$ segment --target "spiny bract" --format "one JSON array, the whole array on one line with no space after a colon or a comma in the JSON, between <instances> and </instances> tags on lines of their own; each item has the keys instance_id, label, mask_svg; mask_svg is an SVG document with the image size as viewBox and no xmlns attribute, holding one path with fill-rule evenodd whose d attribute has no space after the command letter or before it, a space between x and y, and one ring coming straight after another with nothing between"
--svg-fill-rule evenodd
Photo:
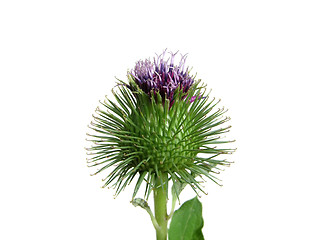
<instances>
[{"instance_id":1,"label":"spiny bract","mask_svg":"<svg viewBox=\"0 0 316 240\"><path fill-rule=\"evenodd\" d=\"M185 57L182 57L179 66L173 65L175 54L171 54L170 62L163 59L165 52L152 63L149 59L137 62L135 69L128 73L128 82L119 81L118 85L112 91L116 101L106 99L102 104L103 108L97 108L94 120L89 126L96 134L88 134L93 144L87 151L91 158L87 159L89 167L100 166L95 174L113 166L112 171L105 180L104 187L112 183L118 195L135 177L138 178L134 190L133 199L144 181L146 185L145 194L147 199L156 182L161 179L162 174L167 174L169 179L174 183L178 182L191 185L194 190L198 189L203 192L200 186L200 181L196 180L197 176L204 176L217 183L217 178L213 175L219 171L218 165L227 166L230 162L215 159L218 155L232 153L233 149L217 148L216 145L231 142L221 140L221 134L229 131L230 126L220 127L230 119L222 116L227 110L217 108L218 101L209 98L204 85L189 74L188 68L184 70Z\"/></svg>"}]
</instances>

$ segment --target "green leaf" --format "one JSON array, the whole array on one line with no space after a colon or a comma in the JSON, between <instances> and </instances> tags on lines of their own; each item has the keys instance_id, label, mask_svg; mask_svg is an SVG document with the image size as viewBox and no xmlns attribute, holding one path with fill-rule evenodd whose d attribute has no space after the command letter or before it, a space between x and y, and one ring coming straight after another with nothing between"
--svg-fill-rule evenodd
<instances>
[{"instance_id":1,"label":"green leaf","mask_svg":"<svg viewBox=\"0 0 316 240\"><path fill-rule=\"evenodd\" d=\"M204 237L202 232L201 229L197 231L196 231L193 236L192 239L193 240L204 240Z\"/></svg>"},{"instance_id":2,"label":"green leaf","mask_svg":"<svg viewBox=\"0 0 316 240\"><path fill-rule=\"evenodd\" d=\"M192 199L185 202L174 214L170 224L169 232L169 240L204 240L202 232L203 223L202 212L202 205L196 196L195 198Z\"/></svg>"}]
</instances>

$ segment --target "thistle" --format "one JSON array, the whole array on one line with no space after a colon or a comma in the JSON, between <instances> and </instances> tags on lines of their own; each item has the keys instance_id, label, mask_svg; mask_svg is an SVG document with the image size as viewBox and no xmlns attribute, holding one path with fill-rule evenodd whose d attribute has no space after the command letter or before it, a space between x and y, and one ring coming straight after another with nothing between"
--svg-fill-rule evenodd
<instances>
[{"instance_id":1,"label":"thistle","mask_svg":"<svg viewBox=\"0 0 316 240\"><path fill-rule=\"evenodd\" d=\"M87 160L89 167L99 166L94 174L100 173L109 168L111 169L104 181L103 187L110 186L116 189L116 196L134 180L135 184L132 200L133 203L148 210L157 232L157 239L167 239L167 222L172 217L176 200L184 187L189 184L198 196L199 192L205 193L201 185L207 178L219 185L219 179L215 176L221 170L221 166L229 166L230 162L217 158L221 155L232 153L233 149L218 147L231 141L222 139L222 134L229 131L230 126L223 126L230 119L224 116L226 109L217 107L219 102L209 96L206 90L206 85L199 80L195 80L195 76L191 75L189 68L185 67L186 55L181 56L179 63L175 64L176 53L171 53L166 61L166 49L162 54L151 60L138 61L133 69L127 73L127 82L119 80L117 85L112 91L114 99L107 99L102 103L102 108L98 107L89 127L93 130L94 134L88 134L91 138L92 146L86 150L91 157ZM135 198L142 184L145 186L144 197L147 201L152 191L154 192L155 216L153 216L146 201ZM173 207L168 216L166 206L169 183L172 183Z\"/></svg>"}]
</instances>

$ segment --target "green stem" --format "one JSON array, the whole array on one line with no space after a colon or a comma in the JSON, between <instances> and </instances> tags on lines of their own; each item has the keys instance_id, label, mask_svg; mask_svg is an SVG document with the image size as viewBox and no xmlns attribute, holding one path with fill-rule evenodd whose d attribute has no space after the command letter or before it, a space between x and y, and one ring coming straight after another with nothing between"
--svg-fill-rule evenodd
<instances>
[{"instance_id":1,"label":"green stem","mask_svg":"<svg viewBox=\"0 0 316 240\"><path fill-rule=\"evenodd\" d=\"M156 230L156 231L160 228L155 217L150 209L151 208L147 208L145 209L149 214L154 227Z\"/></svg>"},{"instance_id":2,"label":"green stem","mask_svg":"<svg viewBox=\"0 0 316 240\"><path fill-rule=\"evenodd\" d=\"M175 210L175 208L177 197L173 195L172 198L172 207L169 215L168 216L168 220L171 219Z\"/></svg>"},{"instance_id":3,"label":"green stem","mask_svg":"<svg viewBox=\"0 0 316 240\"><path fill-rule=\"evenodd\" d=\"M168 222L167 209L167 190L168 192L167 185L168 178L167 174L162 174L162 181L159 180L161 179L157 179L156 185L154 189L154 197L155 213L155 217L159 226L158 230L157 228L156 230L156 234L157 240L167 240L167 236L168 230L167 226ZM163 183L161 186L161 182Z\"/></svg>"}]
</instances>

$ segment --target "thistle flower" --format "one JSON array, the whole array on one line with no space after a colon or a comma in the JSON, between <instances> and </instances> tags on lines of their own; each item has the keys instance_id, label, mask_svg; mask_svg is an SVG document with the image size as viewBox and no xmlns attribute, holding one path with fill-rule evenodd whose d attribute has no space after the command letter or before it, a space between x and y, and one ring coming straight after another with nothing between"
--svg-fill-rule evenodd
<instances>
[{"instance_id":1,"label":"thistle flower","mask_svg":"<svg viewBox=\"0 0 316 240\"><path fill-rule=\"evenodd\" d=\"M155 186L160 183L160 186L167 185L169 180L175 183L188 184L198 193L197 189L204 192L201 186L201 180L197 180L197 177L206 177L218 184L218 178L214 175L219 173L220 166L227 166L231 164L225 160L218 159L219 155L232 153L232 149L217 147L221 145L232 141L222 140L222 134L229 131L230 126L220 127L230 119L223 116L226 111L224 108L216 109L219 102L209 96L206 92L206 86L189 74L189 67L185 68L186 55L182 57L178 64L174 64L176 53L170 53L170 58L165 60L166 50L153 61L149 59L137 62L135 68L127 74L128 82L119 81L116 91L112 90L115 100L108 99L101 103L103 108L97 108L93 122L89 125L95 134L89 134L93 145L87 149L91 158L87 159L89 167L97 166L101 167L94 174L100 173L111 167L111 171L105 179L103 187L111 185L116 189L116 196L136 178L133 197L135 197L141 185L145 184L145 194L146 200Z\"/></svg>"},{"instance_id":2,"label":"thistle flower","mask_svg":"<svg viewBox=\"0 0 316 240\"><path fill-rule=\"evenodd\" d=\"M174 64L174 59L177 53L170 53L170 58L166 60L164 58L166 50L152 62L148 58L144 61L141 60L137 62L135 68L129 73L133 78L135 82L143 91L149 95L152 93L156 94L159 93L164 101L166 97L170 102L170 106L172 106L174 101L174 93L177 88L186 93L192 85L194 81L194 77L189 75L189 68L185 68L186 55L182 56L178 66ZM129 87L133 90L132 86Z\"/></svg>"}]
</instances>

